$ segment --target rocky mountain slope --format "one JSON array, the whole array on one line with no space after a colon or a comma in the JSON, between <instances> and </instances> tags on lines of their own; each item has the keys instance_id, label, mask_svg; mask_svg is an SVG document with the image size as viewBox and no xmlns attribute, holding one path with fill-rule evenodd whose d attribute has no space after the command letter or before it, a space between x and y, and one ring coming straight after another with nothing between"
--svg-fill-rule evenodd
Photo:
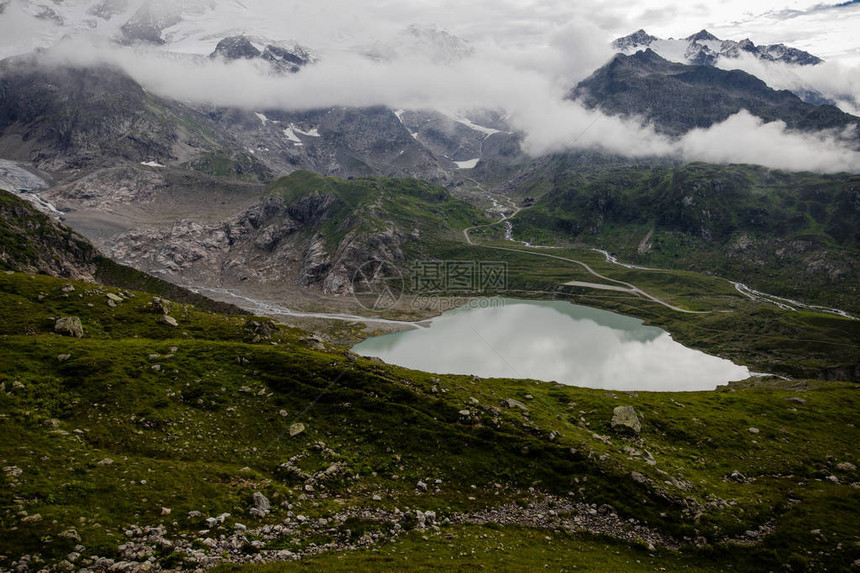
<instances>
[{"instance_id":1,"label":"rocky mountain slope","mask_svg":"<svg viewBox=\"0 0 860 573\"><path fill-rule=\"evenodd\" d=\"M177 301L194 304L201 308L226 313L242 313L239 309L231 305L215 302L170 283L145 274L131 267L119 264L101 254L91 242L71 229L36 209L30 202L23 200L11 193L0 189L0 270L35 273L56 277L97 282L119 288L138 289L165 296Z\"/></svg>"},{"instance_id":2,"label":"rocky mountain slope","mask_svg":"<svg viewBox=\"0 0 860 573\"><path fill-rule=\"evenodd\" d=\"M369 262L404 265L407 252L414 254L433 243L458 234L459 230L481 220L481 215L466 203L455 199L444 189L420 181L376 178L341 179L300 171L271 184L264 198L229 219L207 225L191 220L180 220L163 229L135 229L108 240L106 250L116 259L180 282L214 286L236 285L246 281L258 287L265 285L292 284L320 289L326 294L340 295L352 293L352 280L358 268Z\"/></svg>"},{"instance_id":3,"label":"rocky mountain slope","mask_svg":"<svg viewBox=\"0 0 860 573\"><path fill-rule=\"evenodd\" d=\"M746 54L765 61L797 65L815 65L824 61L807 52L781 44L763 45L757 46L748 38L740 41L722 40L705 30L681 39L661 39L650 35L641 29L636 32L613 41L612 47L627 56L646 49L650 49L666 59L681 63L714 66L719 59L730 60Z\"/></svg>"},{"instance_id":4,"label":"rocky mountain slope","mask_svg":"<svg viewBox=\"0 0 860 573\"><path fill-rule=\"evenodd\" d=\"M804 130L842 129L860 123L860 119L829 105L814 105L805 102L789 91L775 91L754 76L738 70L729 71L707 66L682 64L671 62L649 48L629 56L620 53L570 92L569 97L614 115L637 116L653 121L657 129L672 135L679 135L696 128L705 128L724 120L743 109L766 121L783 120L790 128ZM854 133L854 141L860 141L860 135Z\"/></svg>"}]
</instances>

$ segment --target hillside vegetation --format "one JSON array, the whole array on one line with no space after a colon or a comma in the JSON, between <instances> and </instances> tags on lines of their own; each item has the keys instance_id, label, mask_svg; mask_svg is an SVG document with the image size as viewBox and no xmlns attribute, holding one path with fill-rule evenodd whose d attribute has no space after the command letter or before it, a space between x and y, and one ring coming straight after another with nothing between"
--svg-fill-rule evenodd
<instances>
[{"instance_id":1,"label":"hillside vegetation","mask_svg":"<svg viewBox=\"0 0 860 573\"><path fill-rule=\"evenodd\" d=\"M849 175L790 174L751 166L691 164L680 167L570 168L561 156L554 163L520 184L520 192L540 196L534 207L522 211L513 221L515 237L538 244L583 243L608 250L627 263L706 272L740 281L778 295L850 309L860 308L857 289L860 273L856 263L860 247L860 178Z\"/></svg>"}]
</instances>

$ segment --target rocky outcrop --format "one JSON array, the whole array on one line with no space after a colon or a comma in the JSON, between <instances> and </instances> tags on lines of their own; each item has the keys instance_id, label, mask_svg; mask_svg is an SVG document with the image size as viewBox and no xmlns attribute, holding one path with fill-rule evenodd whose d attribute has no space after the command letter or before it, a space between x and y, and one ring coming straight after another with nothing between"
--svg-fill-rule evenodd
<instances>
[{"instance_id":1,"label":"rocky outcrop","mask_svg":"<svg viewBox=\"0 0 860 573\"><path fill-rule=\"evenodd\" d=\"M32 205L5 191L0 191L0 269L8 269L26 272L47 274L52 276L85 280L94 282L99 254L93 245L72 230L35 209Z\"/></svg>"},{"instance_id":2,"label":"rocky outcrop","mask_svg":"<svg viewBox=\"0 0 860 573\"><path fill-rule=\"evenodd\" d=\"M54 330L57 334L78 338L82 338L84 333L80 318L75 316L68 317L62 317L56 320Z\"/></svg>"},{"instance_id":3,"label":"rocky outcrop","mask_svg":"<svg viewBox=\"0 0 860 573\"><path fill-rule=\"evenodd\" d=\"M613 415L611 421L611 426L614 431L620 434L639 435L642 429L640 421L635 410L632 406L616 406L613 411Z\"/></svg>"},{"instance_id":4,"label":"rocky outcrop","mask_svg":"<svg viewBox=\"0 0 860 573\"><path fill-rule=\"evenodd\" d=\"M274 71L281 73L296 73L304 66L312 62L313 58L308 50L296 44L289 48L269 44L261 52L248 37L240 35L225 38L219 41L214 51L210 54L210 58L220 57L226 60L255 60L259 59L268 63Z\"/></svg>"},{"instance_id":5,"label":"rocky outcrop","mask_svg":"<svg viewBox=\"0 0 860 573\"><path fill-rule=\"evenodd\" d=\"M357 270L366 262L397 263L405 259L402 246L409 237L391 223L380 231L358 231L363 218L352 213L341 221L334 233L327 227L333 217L342 217L344 210L339 198L332 193L312 191L291 202L279 197L267 197L226 221L209 225L185 219L177 221L169 228L131 230L109 241L107 248L111 256L149 271L194 279L204 284L233 283L251 279L259 283L291 282L300 286L319 288L326 294L345 295L353 292L352 281ZM337 236L342 229L345 233L338 241Z\"/></svg>"}]
</instances>

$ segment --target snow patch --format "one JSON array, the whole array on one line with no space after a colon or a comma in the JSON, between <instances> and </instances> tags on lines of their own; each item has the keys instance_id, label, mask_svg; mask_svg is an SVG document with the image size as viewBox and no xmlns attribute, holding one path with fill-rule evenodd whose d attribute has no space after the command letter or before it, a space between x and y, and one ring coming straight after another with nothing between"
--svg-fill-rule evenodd
<instances>
[{"instance_id":1,"label":"snow patch","mask_svg":"<svg viewBox=\"0 0 860 573\"><path fill-rule=\"evenodd\" d=\"M404 122L403 117L406 110L400 109L393 111L394 114L400 122L407 130L409 132L413 139L418 140L418 133L411 130L408 125Z\"/></svg>"},{"instance_id":2,"label":"snow patch","mask_svg":"<svg viewBox=\"0 0 860 573\"><path fill-rule=\"evenodd\" d=\"M269 120L265 115L257 112L255 112L256 117L260 120L264 127L266 126Z\"/></svg>"},{"instance_id":3,"label":"snow patch","mask_svg":"<svg viewBox=\"0 0 860 573\"><path fill-rule=\"evenodd\" d=\"M155 161L149 161L147 162L141 162L141 165L152 167L165 167L165 166Z\"/></svg>"},{"instance_id":4,"label":"snow patch","mask_svg":"<svg viewBox=\"0 0 860 573\"><path fill-rule=\"evenodd\" d=\"M306 136L311 137L315 137L317 138L321 137L317 128L313 128L308 131L304 131L300 129L293 124L289 124L295 133Z\"/></svg>"},{"instance_id":5,"label":"snow patch","mask_svg":"<svg viewBox=\"0 0 860 573\"><path fill-rule=\"evenodd\" d=\"M459 114L456 114L451 117L455 122L459 123L473 130L484 134L489 137L490 136L501 132L502 131L482 126L474 123L466 117Z\"/></svg>"},{"instance_id":6,"label":"snow patch","mask_svg":"<svg viewBox=\"0 0 860 573\"><path fill-rule=\"evenodd\" d=\"M476 158L471 160L463 161L456 161L454 162L459 169L472 169L477 165L481 158Z\"/></svg>"},{"instance_id":7,"label":"snow patch","mask_svg":"<svg viewBox=\"0 0 860 573\"><path fill-rule=\"evenodd\" d=\"M288 127L283 130L285 137L296 146L303 146L304 144L297 134L292 123Z\"/></svg>"}]
</instances>

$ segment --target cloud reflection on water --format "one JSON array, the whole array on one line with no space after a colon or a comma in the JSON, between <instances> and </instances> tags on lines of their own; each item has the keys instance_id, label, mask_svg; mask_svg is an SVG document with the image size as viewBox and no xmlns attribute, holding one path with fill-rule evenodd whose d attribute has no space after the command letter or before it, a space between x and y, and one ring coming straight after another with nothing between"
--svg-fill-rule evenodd
<instances>
[{"instance_id":1,"label":"cloud reflection on water","mask_svg":"<svg viewBox=\"0 0 860 573\"><path fill-rule=\"evenodd\" d=\"M359 354L379 357L389 363L435 373L473 374L488 378L529 378L586 387L618 390L669 391L711 390L730 381L749 378L749 369L726 360L684 347L658 328L643 326L640 320L563 302L539 303L506 300L501 307L460 309L446 313L434 320L431 327L369 339L353 348Z\"/></svg>"}]
</instances>

